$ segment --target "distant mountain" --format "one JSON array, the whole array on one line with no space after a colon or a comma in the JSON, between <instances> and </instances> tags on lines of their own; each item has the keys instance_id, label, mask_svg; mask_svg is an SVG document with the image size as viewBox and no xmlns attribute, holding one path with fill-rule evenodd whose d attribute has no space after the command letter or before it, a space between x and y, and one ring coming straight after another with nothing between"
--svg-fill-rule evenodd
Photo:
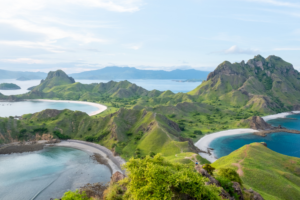
<instances>
[{"instance_id":1,"label":"distant mountain","mask_svg":"<svg viewBox=\"0 0 300 200\"><path fill-rule=\"evenodd\" d=\"M26 77L22 77L24 76L17 78L16 80L21 81L25 81L32 80Z\"/></svg>"},{"instance_id":2,"label":"distant mountain","mask_svg":"<svg viewBox=\"0 0 300 200\"><path fill-rule=\"evenodd\" d=\"M28 72L16 71L12 71L4 70L0 69L0 79L17 79L21 77L28 79L42 79L46 78L47 74L48 73L40 72Z\"/></svg>"},{"instance_id":3,"label":"distant mountain","mask_svg":"<svg viewBox=\"0 0 300 200\"><path fill-rule=\"evenodd\" d=\"M193 69L185 70L179 70L179 69L171 71L155 70L141 70L131 67L107 67L102 69L89 71L78 73L70 74L73 78L78 79L100 79L104 80L123 79L206 79L206 78L209 73L210 72L205 71L201 71Z\"/></svg>"},{"instance_id":4,"label":"distant mountain","mask_svg":"<svg viewBox=\"0 0 300 200\"><path fill-rule=\"evenodd\" d=\"M276 56L270 56L266 59L259 55L251 59L246 64L243 60L241 63L231 63L227 61L220 64L214 71L210 73L206 81L205 81L195 89L187 94L199 97L199 99L213 101L218 101L235 106L246 108L250 108L253 110L262 111L265 113L281 112L300 108L300 73L292 67L293 65Z\"/></svg>"}]
</instances>

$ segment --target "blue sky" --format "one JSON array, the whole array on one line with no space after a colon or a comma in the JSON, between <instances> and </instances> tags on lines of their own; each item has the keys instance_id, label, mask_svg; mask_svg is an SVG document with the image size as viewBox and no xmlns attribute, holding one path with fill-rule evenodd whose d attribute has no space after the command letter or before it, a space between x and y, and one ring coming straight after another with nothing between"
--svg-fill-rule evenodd
<instances>
[{"instance_id":1,"label":"blue sky","mask_svg":"<svg viewBox=\"0 0 300 200\"><path fill-rule=\"evenodd\" d=\"M263 56L276 55L293 64L296 69L300 70L300 0L157 0L10 0L0 2L0 68L9 70L44 71L63 69L69 73L97 69L107 66L128 66L143 69L160 69L165 70L194 68L200 70L212 71L219 64L225 60L232 62L246 61L258 54Z\"/></svg>"}]
</instances>

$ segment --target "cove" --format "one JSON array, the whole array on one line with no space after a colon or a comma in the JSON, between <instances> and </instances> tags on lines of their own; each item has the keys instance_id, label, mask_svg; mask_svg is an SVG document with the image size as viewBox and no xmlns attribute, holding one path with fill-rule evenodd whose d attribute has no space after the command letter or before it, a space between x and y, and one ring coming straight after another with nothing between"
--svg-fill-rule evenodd
<instances>
[{"instance_id":1,"label":"cove","mask_svg":"<svg viewBox=\"0 0 300 200\"><path fill-rule=\"evenodd\" d=\"M40 200L54 198L60 198L67 190L74 190L88 183L92 183L101 182L105 184L110 181L111 174L109 168L104 165L99 164L90 158L91 154L87 152L71 148L63 147L48 147L44 149L45 150L29 153L2 155L0 157L0 199L33 199Z\"/></svg>"},{"instance_id":2,"label":"cove","mask_svg":"<svg viewBox=\"0 0 300 200\"><path fill-rule=\"evenodd\" d=\"M21 101L19 102L0 102L0 117L18 116L22 116L24 114L30 114L34 113L39 112L46 109L55 109L60 110L67 109L75 111L75 110L85 112L88 114L92 114L93 113L100 109L96 107L91 105L79 103L65 102L61 102L33 101Z\"/></svg>"},{"instance_id":3,"label":"cove","mask_svg":"<svg viewBox=\"0 0 300 200\"><path fill-rule=\"evenodd\" d=\"M245 134L228 136L220 137L212 141L209 146L214 149L213 151L215 156L218 158L225 156L245 145L256 142L266 142L268 147L272 150L285 155L292 156L300 158L300 148L299 150L300 142L300 134L295 134L282 132L275 133L269 134L265 137L261 137L250 133ZM266 121L274 126L282 125L284 127L289 129L300 130L300 114L290 115L285 118L280 118Z\"/></svg>"}]
</instances>

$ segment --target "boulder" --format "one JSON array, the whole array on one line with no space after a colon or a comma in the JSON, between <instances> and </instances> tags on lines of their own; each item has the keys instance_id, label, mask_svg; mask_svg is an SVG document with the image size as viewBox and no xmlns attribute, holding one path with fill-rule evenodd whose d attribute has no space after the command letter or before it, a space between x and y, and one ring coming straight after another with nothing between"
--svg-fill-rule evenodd
<instances>
[{"instance_id":1,"label":"boulder","mask_svg":"<svg viewBox=\"0 0 300 200\"><path fill-rule=\"evenodd\" d=\"M239 183L237 182L232 182L233 184L234 191L238 196L239 194L239 200L244 200L244 199L241 187Z\"/></svg>"}]
</instances>

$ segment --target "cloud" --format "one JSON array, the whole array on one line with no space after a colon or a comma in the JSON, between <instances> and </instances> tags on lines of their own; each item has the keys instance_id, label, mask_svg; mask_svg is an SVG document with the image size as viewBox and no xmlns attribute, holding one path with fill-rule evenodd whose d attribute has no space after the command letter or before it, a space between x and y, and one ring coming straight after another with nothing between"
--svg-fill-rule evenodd
<instances>
[{"instance_id":1,"label":"cloud","mask_svg":"<svg viewBox=\"0 0 300 200\"><path fill-rule=\"evenodd\" d=\"M298 7L299 9L300 5L300 4L288 2L281 1L275 0L246 0L252 2L264 3L273 5L277 6L290 7Z\"/></svg>"},{"instance_id":2,"label":"cloud","mask_svg":"<svg viewBox=\"0 0 300 200\"><path fill-rule=\"evenodd\" d=\"M233 46L226 50L221 51L221 53L226 54L251 54L249 55L257 54L259 51L256 49L242 49L240 48L236 45Z\"/></svg>"},{"instance_id":3,"label":"cloud","mask_svg":"<svg viewBox=\"0 0 300 200\"><path fill-rule=\"evenodd\" d=\"M287 47L289 48L276 48L273 50L278 51L300 51L300 48L291 48Z\"/></svg>"},{"instance_id":4,"label":"cloud","mask_svg":"<svg viewBox=\"0 0 300 200\"><path fill-rule=\"evenodd\" d=\"M127 47L126 48L135 50L139 50L142 46L142 44L128 44L123 46Z\"/></svg>"},{"instance_id":5,"label":"cloud","mask_svg":"<svg viewBox=\"0 0 300 200\"><path fill-rule=\"evenodd\" d=\"M4 62L13 63L18 63L33 64L42 64L46 63L42 60L33 59L29 58L19 58L15 59L1 59L0 61Z\"/></svg>"}]
</instances>

